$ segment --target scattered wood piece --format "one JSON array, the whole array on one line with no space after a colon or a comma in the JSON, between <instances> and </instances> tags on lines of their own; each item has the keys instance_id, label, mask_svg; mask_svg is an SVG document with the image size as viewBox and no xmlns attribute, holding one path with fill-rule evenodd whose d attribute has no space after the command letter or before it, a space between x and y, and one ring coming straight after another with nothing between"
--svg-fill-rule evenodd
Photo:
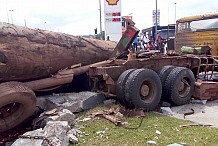
<instances>
[{"instance_id":1,"label":"scattered wood piece","mask_svg":"<svg viewBox=\"0 0 218 146\"><path fill-rule=\"evenodd\" d=\"M112 108L108 110L104 110L92 113L91 114L92 118L93 117L97 116L102 117L108 120L113 123L117 126L122 126L122 118L118 116L117 117L117 113L123 115L125 115L129 117L131 116L131 117L135 116L136 117L141 117L142 119L138 127L130 128L124 126L124 128L133 129L135 129L141 126L143 119L143 118L145 115L143 110L141 109L131 109L133 110L126 109L119 107L121 108Z\"/></svg>"},{"instance_id":2,"label":"scattered wood piece","mask_svg":"<svg viewBox=\"0 0 218 146\"><path fill-rule=\"evenodd\" d=\"M113 109L109 109L111 110L106 110L100 111L93 113L90 114L94 117L97 116L98 116L102 117L108 120L113 123L117 126L121 125L121 119L116 117L110 114L114 114L115 113Z\"/></svg>"},{"instance_id":3,"label":"scattered wood piece","mask_svg":"<svg viewBox=\"0 0 218 146\"><path fill-rule=\"evenodd\" d=\"M120 126L122 124L120 119L114 116L110 115L103 114L103 117L113 123L117 126Z\"/></svg>"},{"instance_id":4,"label":"scattered wood piece","mask_svg":"<svg viewBox=\"0 0 218 146\"><path fill-rule=\"evenodd\" d=\"M53 109L48 111L43 114L45 115L57 115L58 109L56 108Z\"/></svg>"}]
</instances>

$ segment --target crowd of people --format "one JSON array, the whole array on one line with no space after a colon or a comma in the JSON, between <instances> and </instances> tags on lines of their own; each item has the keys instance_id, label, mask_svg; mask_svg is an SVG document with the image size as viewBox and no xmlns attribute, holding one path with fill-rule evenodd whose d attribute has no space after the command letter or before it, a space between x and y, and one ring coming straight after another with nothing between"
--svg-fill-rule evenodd
<instances>
[{"instance_id":1,"label":"crowd of people","mask_svg":"<svg viewBox=\"0 0 218 146\"><path fill-rule=\"evenodd\" d=\"M137 35L134 39L133 43L132 44L132 50L133 52L138 51L153 50L158 50L163 53L164 49L164 40L160 34L158 32L157 35L155 39L151 36L149 38L143 34L144 35L139 36Z\"/></svg>"}]
</instances>

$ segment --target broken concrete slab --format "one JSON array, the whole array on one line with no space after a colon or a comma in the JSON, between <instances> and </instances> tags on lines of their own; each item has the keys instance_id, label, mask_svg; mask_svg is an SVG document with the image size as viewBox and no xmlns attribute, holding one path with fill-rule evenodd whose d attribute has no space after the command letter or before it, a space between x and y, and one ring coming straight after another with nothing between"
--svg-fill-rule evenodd
<instances>
[{"instance_id":1,"label":"broken concrete slab","mask_svg":"<svg viewBox=\"0 0 218 146\"><path fill-rule=\"evenodd\" d=\"M207 100L191 100L191 103L196 104L201 104L205 105L207 102Z\"/></svg>"},{"instance_id":2,"label":"broken concrete slab","mask_svg":"<svg viewBox=\"0 0 218 146\"><path fill-rule=\"evenodd\" d=\"M161 107L161 113L163 113L165 115L172 116L173 115L172 111L170 107Z\"/></svg>"},{"instance_id":3,"label":"broken concrete slab","mask_svg":"<svg viewBox=\"0 0 218 146\"><path fill-rule=\"evenodd\" d=\"M94 92L84 91L85 92L74 93L58 94L50 96L38 97L40 98L36 99L41 101L37 103L40 104L41 102L41 105L37 105L43 108L41 109L44 109L51 110L48 108L53 107L61 107L69 110L74 113L81 112L81 111L90 109L95 107L101 104L103 104L106 99L104 95L99 93ZM47 99L45 100L41 99L43 98ZM48 103L45 103L46 102Z\"/></svg>"},{"instance_id":4,"label":"broken concrete slab","mask_svg":"<svg viewBox=\"0 0 218 146\"><path fill-rule=\"evenodd\" d=\"M36 107L38 107L43 110L45 111L53 109L57 106L56 105L48 99L44 97L37 97Z\"/></svg>"},{"instance_id":5,"label":"broken concrete slab","mask_svg":"<svg viewBox=\"0 0 218 146\"><path fill-rule=\"evenodd\" d=\"M34 137L37 136L39 137L44 136L44 131L41 129L37 129L33 131L29 131L23 134L21 137L24 137L22 138L20 138L15 141L12 145L13 146L31 146L29 145L34 146L42 146L43 140L44 139L34 139L30 137ZM28 136L30 138L27 138ZM26 138L24 138L25 136Z\"/></svg>"},{"instance_id":6,"label":"broken concrete slab","mask_svg":"<svg viewBox=\"0 0 218 146\"><path fill-rule=\"evenodd\" d=\"M44 136L49 140L52 145L61 146L65 146L63 145L67 146L69 143L69 139L66 135L68 130L69 131L70 130L70 126L69 126L67 121L48 121L46 125L44 129L42 129L46 132L44 132Z\"/></svg>"}]
</instances>

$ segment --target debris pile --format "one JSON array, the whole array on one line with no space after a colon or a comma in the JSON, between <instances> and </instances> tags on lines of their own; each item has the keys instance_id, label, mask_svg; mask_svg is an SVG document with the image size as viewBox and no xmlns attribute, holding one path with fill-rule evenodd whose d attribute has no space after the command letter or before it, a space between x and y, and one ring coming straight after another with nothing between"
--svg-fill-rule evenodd
<instances>
[{"instance_id":1,"label":"debris pile","mask_svg":"<svg viewBox=\"0 0 218 146\"><path fill-rule=\"evenodd\" d=\"M44 128L35 129L37 130L27 132L20 136L19 139L14 142L12 146L21 146L19 145L26 146L30 146L28 145L37 146L47 145L52 146L67 146L70 142L74 144L78 142L77 133L80 131L76 129L71 129L70 125L72 125L75 119L75 115L70 111L66 109L58 110L60 109L53 109L53 110L42 113L39 118L34 121L35 127L42 127Z\"/></svg>"}]
</instances>

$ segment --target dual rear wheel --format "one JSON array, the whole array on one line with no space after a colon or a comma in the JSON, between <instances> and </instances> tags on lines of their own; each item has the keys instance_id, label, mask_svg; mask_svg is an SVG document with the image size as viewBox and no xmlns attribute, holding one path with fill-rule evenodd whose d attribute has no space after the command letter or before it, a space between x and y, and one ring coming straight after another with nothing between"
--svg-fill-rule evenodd
<instances>
[{"instance_id":1,"label":"dual rear wheel","mask_svg":"<svg viewBox=\"0 0 218 146\"><path fill-rule=\"evenodd\" d=\"M163 101L165 101L169 102L174 105L183 105L187 103L191 98L193 94L194 90L195 82L195 78L193 73L190 69L183 67L174 67L169 73L163 82L162 87L163 85L163 92L162 97Z\"/></svg>"},{"instance_id":2,"label":"dual rear wheel","mask_svg":"<svg viewBox=\"0 0 218 146\"><path fill-rule=\"evenodd\" d=\"M158 105L160 101L161 97L162 90L160 78L158 77L157 73L152 70L148 69L133 69L125 71L121 74L117 82L117 97L121 104L128 108L140 108L144 110L145 111L150 111L155 109Z\"/></svg>"},{"instance_id":3,"label":"dual rear wheel","mask_svg":"<svg viewBox=\"0 0 218 146\"><path fill-rule=\"evenodd\" d=\"M165 66L157 73L152 70L148 69L130 69L123 72L118 79L116 89L118 100L121 104L127 108L140 108L146 111L150 111L155 109L158 105L161 99L165 101L169 102L174 105L182 105L187 103L190 99L194 91L195 79L193 73L190 69L183 67Z\"/></svg>"}]
</instances>

